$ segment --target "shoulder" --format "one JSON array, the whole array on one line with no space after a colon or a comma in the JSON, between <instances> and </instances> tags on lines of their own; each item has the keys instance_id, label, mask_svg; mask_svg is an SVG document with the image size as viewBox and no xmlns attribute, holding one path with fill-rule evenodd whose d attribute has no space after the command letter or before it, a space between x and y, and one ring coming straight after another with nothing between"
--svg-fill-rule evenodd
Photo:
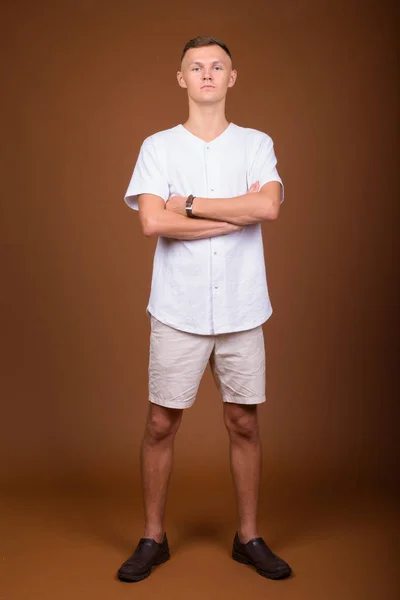
<instances>
[{"instance_id":1,"label":"shoulder","mask_svg":"<svg viewBox=\"0 0 400 600\"><path fill-rule=\"evenodd\" d=\"M234 124L234 132L237 137L242 139L250 147L258 147L262 144L269 144L273 142L271 136L264 132L253 128L244 127Z\"/></svg>"},{"instance_id":2,"label":"shoulder","mask_svg":"<svg viewBox=\"0 0 400 600\"><path fill-rule=\"evenodd\" d=\"M273 151L273 147L274 145L271 136L264 132L253 128L239 126L235 125L234 132L236 136L236 142L245 148L247 160L253 163L256 157L270 155Z\"/></svg>"},{"instance_id":3,"label":"shoulder","mask_svg":"<svg viewBox=\"0 0 400 600\"><path fill-rule=\"evenodd\" d=\"M155 149L164 147L167 143L169 145L179 138L180 132L180 126L178 125L171 128L159 131L152 134L145 138L143 142L143 147L151 148L152 147Z\"/></svg>"}]
</instances>

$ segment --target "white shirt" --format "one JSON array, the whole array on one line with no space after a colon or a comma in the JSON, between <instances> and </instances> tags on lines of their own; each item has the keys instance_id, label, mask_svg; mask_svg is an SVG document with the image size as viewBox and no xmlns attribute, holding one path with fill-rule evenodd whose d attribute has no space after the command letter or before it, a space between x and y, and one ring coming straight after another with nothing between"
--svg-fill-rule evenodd
<instances>
[{"instance_id":1,"label":"white shirt","mask_svg":"<svg viewBox=\"0 0 400 600\"><path fill-rule=\"evenodd\" d=\"M230 234L199 240L181 240L159 237L155 253L150 297L147 311L160 321L179 330L200 334L219 334L251 329L265 322L272 313L267 284L263 249L261 225L257 223ZM138 210L138 195L145 193L157 195L166 201L173 195L213 198L228 198L246 194L250 185L258 180L261 188L266 182L277 181L282 182L276 168L276 160L271 137L262 132L230 123L223 133L210 142L205 142L190 132L181 124L150 136L144 141L125 196L125 202L133 209Z\"/></svg>"}]
</instances>

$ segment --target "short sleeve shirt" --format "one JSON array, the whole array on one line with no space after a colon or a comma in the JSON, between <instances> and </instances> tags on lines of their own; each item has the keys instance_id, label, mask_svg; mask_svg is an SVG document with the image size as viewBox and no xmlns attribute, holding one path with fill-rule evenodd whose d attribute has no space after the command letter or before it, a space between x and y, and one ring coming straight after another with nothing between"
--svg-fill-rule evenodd
<instances>
[{"instance_id":1,"label":"short sleeve shirt","mask_svg":"<svg viewBox=\"0 0 400 600\"><path fill-rule=\"evenodd\" d=\"M254 328L266 321L272 313L266 277L261 224L246 225L242 230L228 234L199 240L181 240L163 237L158 238L154 259L151 289L147 311L160 321L179 330L205 335L235 332ZM181 124L154 134L144 140L125 197L125 202L133 209L138 210L138 196L145 193L157 195L165 201L173 195L187 196L191 194L205 198L230 198L246 194L251 184L258 180L261 188L266 182L277 181L281 183L281 200L283 200L283 184L276 167L277 162L271 137L263 132L230 123L223 133L209 143L191 133Z\"/></svg>"}]
</instances>

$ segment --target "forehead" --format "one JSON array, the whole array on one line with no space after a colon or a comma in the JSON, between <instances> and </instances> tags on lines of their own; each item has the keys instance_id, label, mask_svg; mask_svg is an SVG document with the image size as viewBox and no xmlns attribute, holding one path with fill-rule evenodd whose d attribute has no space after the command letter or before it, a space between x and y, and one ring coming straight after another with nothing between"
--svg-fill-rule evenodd
<instances>
[{"instance_id":1,"label":"forehead","mask_svg":"<svg viewBox=\"0 0 400 600\"><path fill-rule=\"evenodd\" d=\"M183 60L184 64L190 64L194 62L200 62L205 64L209 63L218 62L222 62L228 65L231 61L230 58L226 52L218 45L212 45L198 48L190 48L186 53Z\"/></svg>"}]
</instances>

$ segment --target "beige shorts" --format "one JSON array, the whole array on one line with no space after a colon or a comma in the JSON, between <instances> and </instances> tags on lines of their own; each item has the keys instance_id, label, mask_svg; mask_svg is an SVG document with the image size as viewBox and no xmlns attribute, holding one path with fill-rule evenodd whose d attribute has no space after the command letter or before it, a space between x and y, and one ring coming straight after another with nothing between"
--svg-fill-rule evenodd
<instances>
[{"instance_id":1,"label":"beige shorts","mask_svg":"<svg viewBox=\"0 0 400 600\"><path fill-rule=\"evenodd\" d=\"M224 402L247 404L257 404L265 402L265 350L262 326L246 331L215 335L201 335L180 331L162 323L150 314L151 326L149 368L149 400L156 404L171 408L186 408L192 406L195 401L200 382L206 367L209 361L214 379L221 393Z\"/></svg>"}]
</instances>

